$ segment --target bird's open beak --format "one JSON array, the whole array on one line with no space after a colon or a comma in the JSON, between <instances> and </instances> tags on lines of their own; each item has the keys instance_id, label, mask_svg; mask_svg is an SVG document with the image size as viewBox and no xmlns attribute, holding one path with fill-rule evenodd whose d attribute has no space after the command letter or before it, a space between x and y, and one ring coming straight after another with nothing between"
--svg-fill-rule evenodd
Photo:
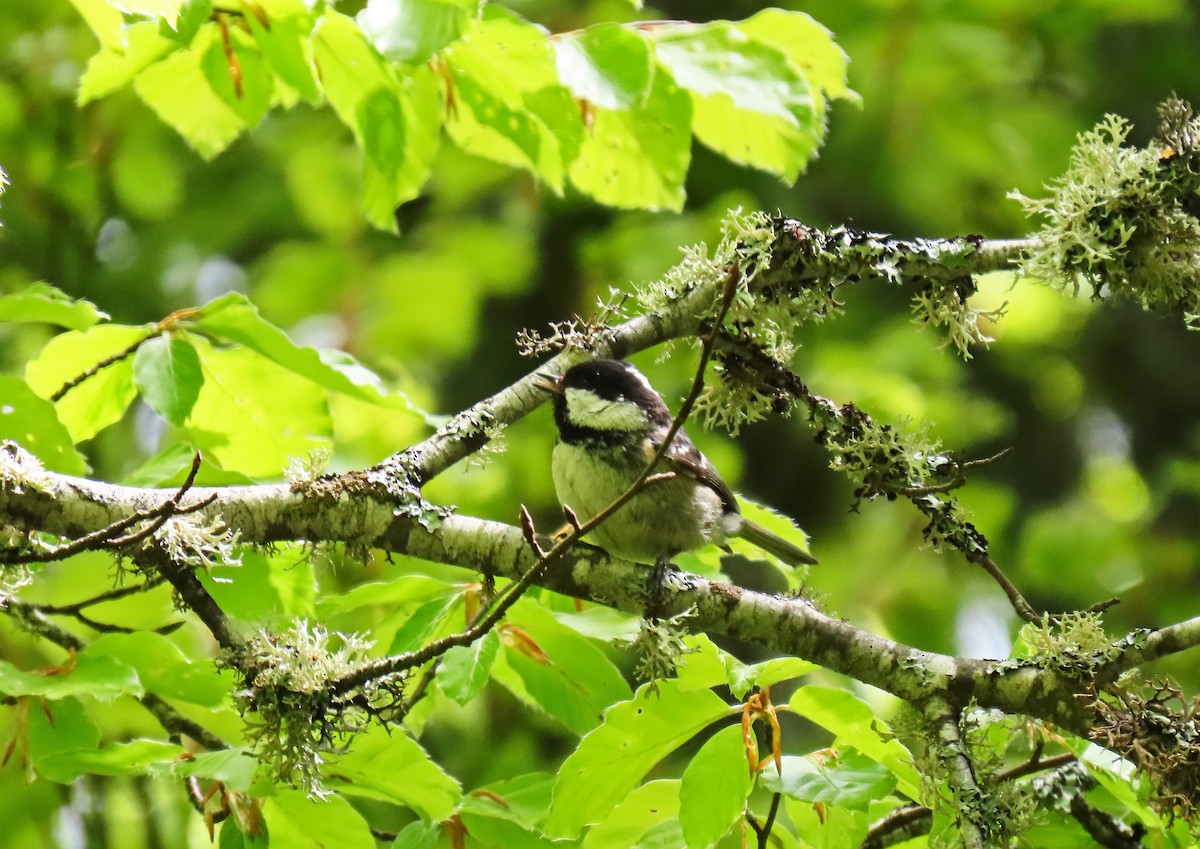
<instances>
[{"instance_id":1,"label":"bird's open beak","mask_svg":"<svg viewBox=\"0 0 1200 849\"><path fill-rule=\"evenodd\" d=\"M556 395L562 395L562 390L559 377L555 375L544 373L538 373L533 385L538 388Z\"/></svg>"}]
</instances>

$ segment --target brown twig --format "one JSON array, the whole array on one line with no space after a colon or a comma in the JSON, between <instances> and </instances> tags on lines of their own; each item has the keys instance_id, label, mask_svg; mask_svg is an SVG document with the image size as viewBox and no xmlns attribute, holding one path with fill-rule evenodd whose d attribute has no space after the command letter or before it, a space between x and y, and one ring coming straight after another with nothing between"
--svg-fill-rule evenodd
<instances>
[{"instance_id":1,"label":"brown twig","mask_svg":"<svg viewBox=\"0 0 1200 849\"><path fill-rule=\"evenodd\" d=\"M882 849L928 832L932 818L932 810L924 805L912 804L894 809L872 825L859 849ZM1034 756L1027 761L995 775L995 781L1005 782L1016 780L1036 773L1057 769L1076 761L1077 757L1071 753L1064 753L1043 759L1037 751Z\"/></svg>"},{"instance_id":2,"label":"brown twig","mask_svg":"<svg viewBox=\"0 0 1200 849\"><path fill-rule=\"evenodd\" d=\"M138 593L147 592L160 586L165 583L165 579L160 576L154 576L139 584L115 588L74 603L65 605L37 605L42 613L54 615L71 615L85 608L120 599Z\"/></svg>"},{"instance_id":3,"label":"brown twig","mask_svg":"<svg viewBox=\"0 0 1200 849\"><path fill-rule=\"evenodd\" d=\"M0 563L11 565L60 561L82 552L99 548L117 549L143 540L155 532L171 517L195 513L212 504L217 498L216 493L188 507L180 507L181 500L193 485L201 465L201 455L197 452L185 481L175 493L156 508L138 511L105 527L76 539L71 542L40 552L19 553L18 551L0 552ZM150 522L147 527L130 534L120 536L140 522Z\"/></svg>"},{"instance_id":4,"label":"brown twig","mask_svg":"<svg viewBox=\"0 0 1200 849\"><path fill-rule=\"evenodd\" d=\"M65 383L48 398L53 403L62 399L69 391L95 375L105 368L123 360L135 353L142 344L163 334L164 328L156 328L143 337L121 350L99 361L85 371Z\"/></svg>"}]
</instances>

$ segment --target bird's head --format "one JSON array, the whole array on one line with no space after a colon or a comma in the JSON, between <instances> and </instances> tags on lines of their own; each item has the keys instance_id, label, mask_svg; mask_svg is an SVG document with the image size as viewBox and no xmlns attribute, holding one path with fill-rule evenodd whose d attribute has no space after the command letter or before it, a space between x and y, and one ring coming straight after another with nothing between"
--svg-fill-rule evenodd
<instances>
[{"instance_id":1,"label":"bird's head","mask_svg":"<svg viewBox=\"0 0 1200 849\"><path fill-rule=\"evenodd\" d=\"M545 375L539 386L553 394L555 419L562 437L567 441L608 436L615 437L648 432L654 428L670 424L671 416L661 397L635 367L623 361L600 359L581 363L569 369L558 379Z\"/></svg>"}]
</instances>

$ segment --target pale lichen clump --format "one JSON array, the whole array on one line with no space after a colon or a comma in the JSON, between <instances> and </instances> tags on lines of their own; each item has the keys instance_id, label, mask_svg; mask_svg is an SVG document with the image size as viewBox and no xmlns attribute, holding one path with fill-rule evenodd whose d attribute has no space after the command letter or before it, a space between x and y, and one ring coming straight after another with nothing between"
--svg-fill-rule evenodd
<instances>
[{"instance_id":1,"label":"pale lichen clump","mask_svg":"<svg viewBox=\"0 0 1200 849\"><path fill-rule=\"evenodd\" d=\"M218 517L205 518L195 514L173 516L166 519L154 533L155 542L173 562L202 566L205 570L218 566L241 566L241 558L237 551L240 533L232 530Z\"/></svg>"},{"instance_id":2,"label":"pale lichen clump","mask_svg":"<svg viewBox=\"0 0 1200 849\"><path fill-rule=\"evenodd\" d=\"M1200 124L1187 104L1173 97L1161 107L1158 135L1145 149L1125 145L1131 128L1126 120L1109 114L1095 129L1081 135L1066 172L1051 185L1048 198L1034 199L1013 193L1031 215L1040 216L1045 223L1037 235L1038 246L1029 252L1021 267L1024 274L1075 290L1087 287L1095 298L1114 295L1133 299L1146 309L1163 309L1182 312L1189 327L1200 328L1200 223L1193 213L1200 183Z\"/></svg>"},{"instance_id":3,"label":"pale lichen clump","mask_svg":"<svg viewBox=\"0 0 1200 849\"><path fill-rule=\"evenodd\" d=\"M13 442L7 440L0 443L0 490L6 490L19 494L31 491L49 493L53 488L53 480L39 459Z\"/></svg>"},{"instance_id":4,"label":"pale lichen clump","mask_svg":"<svg viewBox=\"0 0 1200 849\"><path fill-rule=\"evenodd\" d=\"M291 484L304 484L311 483L318 479L325 471L331 458L332 452L327 446L309 450L303 457L291 457L284 469L284 475Z\"/></svg>"},{"instance_id":5,"label":"pale lichen clump","mask_svg":"<svg viewBox=\"0 0 1200 849\"><path fill-rule=\"evenodd\" d=\"M1067 675L1078 677L1094 676L1100 668L1118 657L1121 650L1105 632L1100 612L1080 611L1054 617L1044 616L1040 622L1026 624L1021 631L1021 640L1029 650L1032 660L1043 668L1052 669Z\"/></svg>"},{"instance_id":6,"label":"pale lichen clump","mask_svg":"<svg viewBox=\"0 0 1200 849\"><path fill-rule=\"evenodd\" d=\"M373 643L360 635L335 633L301 620L289 630L275 635L264 631L249 640L242 656L226 659L224 663L243 672L246 686L235 695L240 710L245 714L255 756L266 765L275 779L300 788L315 796L324 796L321 769L329 756L343 753L353 735L364 729L380 710L373 702L376 695L396 684L388 679L377 679L364 686L340 694L335 683L357 672L367 661Z\"/></svg>"}]
</instances>

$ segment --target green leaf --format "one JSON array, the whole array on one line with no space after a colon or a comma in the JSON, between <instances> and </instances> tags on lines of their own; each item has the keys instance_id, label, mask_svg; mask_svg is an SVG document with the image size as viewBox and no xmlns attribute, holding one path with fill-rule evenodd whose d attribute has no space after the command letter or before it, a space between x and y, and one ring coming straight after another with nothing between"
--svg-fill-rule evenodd
<instances>
[{"instance_id":1,"label":"green leaf","mask_svg":"<svg viewBox=\"0 0 1200 849\"><path fill-rule=\"evenodd\" d=\"M613 23L601 23L553 39L558 75L575 97L599 107L614 110L627 109L642 103L650 93L654 69L650 48L643 35L638 31Z\"/></svg>"},{"instance_id":2,"label":"green leaf","mask_svg":"<svg viewBox=\"0 0 1200 849\"><path fill-rule=\"evenodd\" d=\"M472 18L478 14L479 0L369 0L355 21L381 54L391 60L411 65L424 64L435 53L461 36Z\"/></svg>"},{"instance_id":3,"label":"green leaf","mask_svg":"<svg viewBox=\"0 0 1200 849\"><path fill-rule=\"evenodd\" d=\"M203 377L199 355L185 337L177 334L168 334L148 341L139 347L133 359L133 369L135 385L148 405L174 426L182 426L198 397L203 383Z\"/></svg>"},{"instance_id":4,"label":"green leaf","mask_svg":"<svg viewBox=\"0 0 1200 849\"><path fill-rule=\"evenodd\" d=\"M148 335L146 329L119 325L99 325L84 331L69 331L53 338L26 367L26 379L33 392L47 399L69 381L76 378L107 358L127 348ZM133 382L132 356L128 356L105 367L73 388L55 404L58 417L76 443L90 438L104 428L120 419L137 394Z\"/></svg>"},{"instance_id":5,"label":"green leaf","mask_svg":"<svg viewBox=\"0 0 1200 849\"><path fill-rule=\"evenodd\" d=\"M460 705L465 705L475 697L487 682L500 647L500 639L496 631L492 630L469 646L454 647L444 654L437 679L441 691Z\"/></svg>"},{"instance_id":6,"label":"green leaf","mask_svg":"<svg viewBox=\"0 0 1200 849\"><path fill-rule=\"evenodd\" d=\"M655 842L643 839L648 833L660 834L663 828L676 839L661 845L679 847L684 845L684 838L677 819L680 809L681 782L677 780L656 780L637 787L615 806L609 815L591 829L583 840L583 849L626 849L660 845Z\"/></svg>"},{"instance_id":7,"label":"green leaf","mask_svg":"<svg viewBox=\"0 0 1200 849\"><path fill-rule=\"evenodd\" d=\"M71 781L84 774L101 775L115 775L146 774L151 766L173 761L186 751L180 745L150 740L137 740L98 748L66 750L44 755L37 760L37 771L43 775L64 783Z\"/></svg>"},{"instance_id":8,"label":"green leaf","mask_svg":"<svg viewBox=\"0 0 1200 849\"><path fill-rule=\"evenodd\" d=\"M247 349L216 350L197 339L205 383L183 430L204 453L213 457L225 468L253 476L278 477L291 458L304 456L311 450L328 446L332 428L325 391L317 385Z\"/></svg>"},{"instance_id":9,"label":"green leaf","mask_svg":"<svg viewBox=\"0 0 1200 849\"><path fill-rule=\"evenodd\" d=\"M779 657L751 665L738 664L729 668L727 682L735 698L742 699L751 690L757 687L766 687L778 682L803 676L819 668L816 664L794 657Z\"/></svg>"},{"instance_id":10,"label":"green leaf","mask_svg":"<svg viewBox=\"0 0 1200 849\"><path fill-rule=\"evenodd\" d=\"M315 56L327 99L339 118L350 128L364 154L364 204L368 219L378 228L396 232L394 212L398 205L416 197L426 181L438 142L442 119L436 78L428 68L420 69L402 82L372 46L352 19L330 10L320 22L314 38Z\"/></svg>"},{"instance_id":11,"label":"green leaf","mask_svg":"<svg viewBox=\"0 0 1200 849\"><path fill-rule=\"evenodd\" d=\"M47 704L44 709L36 704L28 704L28 732L29 750L34 771L51 780L68 783L78 777L67 762L71 757L95 751L99 744L100 732L86 715L81 703L72 697ZM60 771L55 768L60 765L65 767Z\"/></svg>"},{"instance_id":12,"label":"green leaf","mask_svg":"<svg viewBox=\"0 0 1200 849\"><path fill-rule=\"evenodd\" d=\"M172 127L205 159L211 159L221 152L246 129L246 121L214 91L205 73L205 61L210 49L221 49L215 23L202 28L189 48L178 51L147 67L135 79L133 85L135 92L163 121Z\"/></svg>"},{"instance_id":13,"label":"green leaf","mask_svg":"<svg viewBox=\"0 0 1200 849\"><path fill-rule=\"evenodd\" d=\"M0 440L8 439L16 442L39 458L48 469L70 475L84 475L88 469L85 459L74 447L71 436L59 420L53 404L37 395L20 377L0 376Z\"/></svg>"},{"instance_id":14,"label":"green leaf","mask_svg":"<svg viewBox=\"0 0 1200 849\"><path fill-rule=\"evenodd\" d=\"M558 194L562 191L566 163L573 159L583 136L583 126L577 105L559 81L554 54L544 30L524 21L502 7L488 5L481 20L473 22L466 35L445 49L453 105L445 127L457 146L470 153L531 171Z\"/></svg>"},{"instance_id":15,"label":"green leaf","mask_svg":"<svg viewBox=\"0 0 1200 849\"><path fill-rule=\"evenodd\" d=\"M556 845L541 835L539 825L549 806L554 780L552 776L542 773L533 773L490 784L464 796L459 814L469 834L483 846L511 849L551 849Z\"/></svg>"},{"instance_id":16,"label":"green leaf","mask_svg":"<svg viewBox=\"0 0 1200 849\"><path fill-rule=\"evenodd\" d=\"M318 614L324 619L369 607L382 606L391 609L403 609L408 616L419 606L431 601L446 601L448 595L453 595L455 600L461 597L462 588L442 580L424 575L403 574L390 581L375 581L359 584L340 594L322 597L317 604ZM395 643L388 651L389 655L410 649L411 645L403 646Z\"/></svg>"},{"instance_id":17,"label":"green leaf","mask_svg":"<svg viewBox=\"0 0 1200 849\"><path fill-rule=\"evenodd\" d=\"M392 845L394 849L438 849L440 840L444 833L442 823L426 823L418 820L409 824L398 833L395 841Z\"/></svg>"},{"instance_id":18,"label":"green leaf","mask_svg":"<svg viewBox=\"0 0 1200 849\"><path fill-rule=\"evenodd\" d=\"M708 689L723 685L728 681L730 667L741 663L730 654L717 646L705 633L685 636L685 641L688 651L681 657L676 680L682 689Z\"/></svg>"},{"instance_id":19,"label":"green leaf","mask_svg":"<svg viewBox=\"0 0 1200 849\"><path fill-rule=\"evenodd\" d=\"M644 103L629 109L613 110L596 107L591 111L591 125L569 170L571 182L581 191L603 204L623 208L681 210L685 197L684 184L690 160L692 104L688 94L677 86L666 72L655 73L651 92Z\"/></svg>"},{"instance_id":20,"label":"green leaf","mask_svg":"<svg viewBox=\"0 0 1200 849\"><path fill-rule=\"evenodd\" d=\"M129 486L166 488L180 486L186 478L198 449L186 441L172 444L125 476L122 483ZM253 483L252 479L245 475L221 469L212 463L203 462L196 480L198 485L213 486L243 485Z\"/></svg>"},{"instance_id":21,"label":"green leaf","mask_svg":"<svg viewBox=\"0 0 1200 849\"><path fill-rule=\"evenodd\" d=\"M517 603L509 613L508 623L520 628L549 659L549 663L542 663L507 643L492 672L492 677L524 702L543 711L577 734L583 734L596 727L608 706L632 695L624 678L604 651L594 642L561 623L548 611L534 600L526 598Z\"/></svg>"},{"instance_id":22,"label":"green leaf","mask_svg":"<svg viewBox=\"0 0 1200 849\"><path fill-rule=\"evenodd\" d=\"M183 46L190 44L202 25L206 23L212 18L214 5L213 0L182 0L177 17L173 22L166 20L159 20L160 30L165 37L173 39Z\"/></svg>"},{"instance_id":23,"label":"green leaf","mask_svg":"<svg viewBox=\"0 0 1200 849\"><path fill-rule=\"evenodd\" d=\"M271 15L268 27L254 14L246 15L245 20L263 56L278 80L296 91L299 96L310 103L317 103L322 95L321 84L317 75L311 36L316 22L316 17L301 7L301 12L284 15Z\"/></svg>"},{"instance_id":24,"label":"green leaf","mask_svg":"<svg viewBox=\"0 0 1200 849\"><path fill-rule=\"evenodd\" d=\"M47 323L81 331L111 317L87 300L72 298L56 288L44 282L35 282L18 292L0 297L0 321Z\"/></svg>"},{"instance_id":25,"label":"green leaf","mask_svg":"<svg viewBox=\"0 0 1200 849\"><path fill-rule=\"evenodd\" d=\"M239 817L229 817L221 826L218 845L218 849L269 849L270 843L269 830L265 821L260 820L255 824L259 831L253 835L242 833Z\"/></svg>"},{"instance_id":26,"label":"green leaf","mask_svg":"<svg viewBox=\"0 0 1200 849\"><path fill-rule=\"evenodd\" d=\"M798 800L866 811L872 803L889 795L896 786L896 780L887 767L852 749L845 749L832 758L822 753L806 756L783 756L781 776L771 764L762 772L762 785L771 792L781 792Z\"/></svg>"},{"instance_id":27,"label":"green leaf","mask_svg":"<svg viewBox=\"0 0 1200 849\"><path fill-rule=\"evenodd\" d=\"M314 799L297 790L281 789L277 794L264 800L262 811L269 828L271 846L292 849L375 849L376 844L366 820L345 800L336 795L321 799Z\"/></svg>"},{"instance_id":28,"label":"green leaf","mask_svg":"<svg viewBox=\"0 0 1200 849\"><path fill-rule=\"evenodd\" d=\"M584 737L579 746L566 760L561 769L545 831L551 837L576 837L587 824L601 821L656 763L710 723L730 713L730 708L710 690L683 691L671 681L660 682L658 695L651 694L646 687L641 688L634 699L613 705L607 713L603 724Z\"/></svg>"},{"instance_id":29,"label":"green leaf","mask_svg":"<svg viewBox=\"0 0 1200 849\"><path fill-rule=\"evenodd\" d=\"M728 686L735 697L742 700L752 688L769 686L780 681L802 676L818 668L815 664L793 657L774 658L752 665L744 664L731 654L717 647L706 634L689 635L684 641L691 650L683 656L677 680L684 689L710 688L724 684Z\"/></svg>"},{"instance_id":30,"label":"green leaf","mask_svg":"<svg viewBox=\"0 0 1200 849\"><path fill-rule=\"evenodd\" d=\"M685 24L665 26L650 30L659 63L670 71L677 83L693 95L694 116L692 128L698 139L731 160L770 171L792 183L824 137L824 99L778 48L749 36L729 22L719 21L703 25Z\"/></svg>"},{"instance_id":31,"label":"green leaf","mask_svg":"<svg viewBox=\"0 0 1200 849\"><path fill-rule=\"evenodd\" d=\"M684 770L679 796L679 820L688 849L707 849L723 837L742 817L748 796L753 786L740 725L722 728L707 740Z\"/></svg>"},{"instance_id":32,"label":"green leaf","mask_svg":"<svg viewBox=\"0 0 1200 849\"><path fill-rule=\"evenodd\" d=\"M111 0L113 4L127 14L150 17L160 17L173 26L184 4L184 0Z\"/></svg>"},{"instance_id":33,"label":"green leaf","mask_svg":"<svg viewBox=\"0 0 1200 849\"><path fill-rule=\"evenodd\" d=\"M809 87L780 51L747 36L728 21L717 21L706 24L674 24L652 28L648 32L655 45L658 62L670 71L676 83L685 90L701 96L720 94L726 96L742 111L771 115L784 120L795 120L796 107L809 102Z\"/></svg>"},{"instance_id":34,"label":"green leaf","mask_svg":"<svg viewBox=\"0 0 1200 849\"><path fill-rule=\"evenodd\" d=\"M544 819L549 808L556 777L545 773L529 773L489 784L463 797L461 811L464 815L469 813L484 817L509 821L529 830L536 829ZM470 833L475 834L474 829L469 829Z\"/></svg>"},{"instance_id":35,"label":"green leaf","mask_svg":"<svg viewBox=\"0 0 1200 849\"><path fill-rule=\"evenodd\" d=\"M847 86L846 70L849 60L847 54L835 43L831 32L806 13L775 8L768 8L737 24L736 28L752 39L780 50L811 84L820 89L829 97L850 99L857 102L860 97Z\"/></svg>"},{"instance_id":36,"label":"green leaf","mask_svg":"<svg viewBox=\"0 0 1200 849\"><path fill-rule=\"evenodd\" d=\"M348 782L337 789L344 793L396 803L411 808L428 821L439 821L449 817L461 800L462 791L459 783L435 763L418 743L402 731L395 731L390 735L377 727L356 737L351 751L337 760L332 772Z\"/></svg>"},{"instance_id":37,"label":"green leaf","mask_svg":"<svg viewBox=\"0 0 1200 849\"><path fill-rule=\"evenodd\" d=\"M106 657L135 670L143 687L157 695L209 707L217 707L227 703L231 678L222 678L210 660L192 661L165 636L151 632L139 632L131 634L104 634L94 640L80 657Z\"/></svg>"},{"instance_id":38,"label":"green leaf","mask_svg":"<svg viewBox=\"0 0 1200 849\"><path fill-rule=\"evenodd\" d=\"M99 39L102 44L108 46L121 44L122 40L124 22L121 12L111 3L106 0L71 0L73 6Z\"/></svg>"},{"instance_id":39,"label":"green leaf","mask_svg":"<svg viewBox=\"0 0 1200 849\"><path fill-rule=\"evenodd\" d=\"M262 317L257 308L242 293L229 293L205 305L194 321L193 327L220 342L230 342L245 346L282 367L328 389L372 403L393 407L410 408L407 398L401 394L387 390L378 377L344 352L321 350L295 344L285 332Z\"/></svg>"},{"instance_id":40,"label":"green leaf","mask_svg":"<svg viewBox=\"0 0 1200 849\"><path fill-rule=\"evenodd\" d=\"M64 664L60 670L52 673L36 674L23 671L7 661L0 660L0 693L10 696L37 696L53 700L85 695L99 700L110 701L122 695L142 695L144 690L133 668L110 657L85 653L78 656L73 665Z\"/></svg>"},{"instance_id":41,"label":"green leaf","mask_svg":"<svg viewBox=\"0 0 1200 849\"><path fill-rule=\"evenodd\" d=\"M797 690L788 704L788 708L835 734L835 745L849 745L868 757L886 766L897 779L897 788L912 800L921 799L921 778L913 763L911 754L899 741L888 736L887 724L875 717L869 706L850 693L842 690L807 685Z\"/></svg>"},{"instance_id":42,"label":"green leaf","mask_svg":"<svg viewBox=\"0 0 1200 849\"><path fill-rule=\"evenodd\" d=\"M186 760L177 761L169 765L163 772L177 778L195 776L221 782L231 789L246 793L250 791L254 783L260 762L244 748L233 748L217 751L196 753Z\"/></svg>"},{"instance_id":43,"label":"green leaf","mask_svg":"<svg viewBox=\"0 0 1200 849\"><path fill-rule=\"evenodd\" d=\"M215 39L210 43L201 60L201 69L212 90L223 103L249 127L257 126L275 99L274 76L253 38L238 28L229 28L228 47L224 41Z\"/></svg>"},{"instance_id":44,"label":"green leaf","mask_svg":"<svg viewBox=\"0 0 1200 849\"><path fill-rule=\"evenodd\" d=\"M124 27L124 35L119 41L107 45L91 57L81 77L77 99L80 106L109 94L129 84L145 69L181 48L181 44L176 40L164 36L156 22L144 21Z\"/></svg>"},{"instance_id":45,"label":"green leaf","mask_svg":"<svg viewBox=\"0 0 1200 849\"><path fill-rule=\"evenodd\" d=\"M808 802L799 802L785 795L784 807L798 834L803 835L806 840L805 846L814 849L856 849L863 843L870 825L874 820L868 813L847 808L826 806L820 807ZM951 839L952 835L948 834L946 839Z\"/></svg>"}]
</instances>

